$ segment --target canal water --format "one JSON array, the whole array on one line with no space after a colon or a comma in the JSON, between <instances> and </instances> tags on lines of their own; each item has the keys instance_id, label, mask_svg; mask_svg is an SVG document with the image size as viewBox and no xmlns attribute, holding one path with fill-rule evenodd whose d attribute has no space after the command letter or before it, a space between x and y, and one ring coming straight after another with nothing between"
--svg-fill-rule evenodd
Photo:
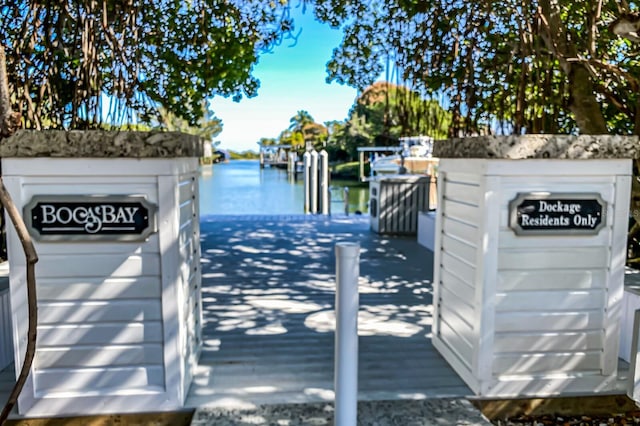
<instances>
[{"instance_id":1,"label":"canal water","mask_svg":"<svg viewBox=\"0 0 640 426\"><path fill-rule=\"evenodd\" d=\"M285 170L270 168L260 169L258 160L234 160L229 162L205 166L201 166L200 183L200 215L231 214L237 215L248 214L304 214L304 192L302 176L295 180L290 177ZM357 182L331 180L331 213L344 213L344 188L348 186L348 207L350 214L358 212L367 213L369 193L367 184L361 184Z\"/></svg>"}]
</instances>

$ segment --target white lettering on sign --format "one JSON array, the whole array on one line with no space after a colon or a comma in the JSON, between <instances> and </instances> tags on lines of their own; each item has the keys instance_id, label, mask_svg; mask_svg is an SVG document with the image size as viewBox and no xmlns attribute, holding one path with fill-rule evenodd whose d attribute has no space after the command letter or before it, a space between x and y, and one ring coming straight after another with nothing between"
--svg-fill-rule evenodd
<instances>
[{"instance_id":1,"label":"white lettering on sign","mask_svg":"<svg viewBox=\"0 0 640 426\"><path fill-rule=\"evenodd\" d=\"M544 212L565 213L573 214L580 213L581 209L581 205L574 203L565 203L559 200L551 203L544 200L539 200L539 212L544 213Z\"/></svg>"},{"instance_id":2,"label":"white lettering on sign","mask_svg":"<svg viewBox=\"0 0 640 426\"><path fill-rule=\"evenodd\" d=\"M509 227L514 230L517 235L596 235L601 229L607 225L607 204L598 193L570 193L534 192L532 193L518 193L516 197L509 202Z\"/></svg>"},{"instance_id":3,"label":"white lettering on sign","mask_svg":"<svg viewBox=\"0 0 640 426\"><path fill-rule=\"evenodd\" d=\"M573 221L574 225L584 227L593 228L597 222L598 218L590 214L589 214L585 216L577 215L573 217Z\"/></svg>"},{"instance_id":4,"label":"white lettering on sign","mask_svg":"<svg viewBox=\"0 0 640 426\"><path fill-rule=\"evenodd\" d=\"M547 215L536 216L532 217L526 214L521 214L522 226L566 226L570 224L570 219L565 216L552 217Z\"/></svg>"},{"instance_id":5,"label":"white lettering on sign","mask_svg":"<svg viewBox=\"0 0 640 426\"><path fill-rule=\"evenodd\" d=\"M86 233L99 233L106 225L131 225L135 224L135 216L140 207L116 207L112 205L79 206L72 208L64 206L58 207L48 204L40 204L43 225L56 223L66 225L72 223L83 226Z\"/></svg>"}]
</instances>

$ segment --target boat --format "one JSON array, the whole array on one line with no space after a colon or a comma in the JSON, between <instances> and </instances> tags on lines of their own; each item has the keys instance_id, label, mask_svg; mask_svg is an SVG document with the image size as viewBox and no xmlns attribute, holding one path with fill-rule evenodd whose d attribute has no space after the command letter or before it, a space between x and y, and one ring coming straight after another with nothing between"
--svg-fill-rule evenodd
<instances>
[{"instance_id":1,"label":"boat","mask_svg":"<svg viewBox=\"0 0 640 426\"><path fill-rule=\"evenodd\" d=\"M371 162L371 169L376 175L381 174L394 174L415 173L432 174L433 168L437 163L437 159L432 157L433 143L433 138L426 136L399 137L399 144L401 149L399 154L379 156Z\"/></svg>"}]
</instances>

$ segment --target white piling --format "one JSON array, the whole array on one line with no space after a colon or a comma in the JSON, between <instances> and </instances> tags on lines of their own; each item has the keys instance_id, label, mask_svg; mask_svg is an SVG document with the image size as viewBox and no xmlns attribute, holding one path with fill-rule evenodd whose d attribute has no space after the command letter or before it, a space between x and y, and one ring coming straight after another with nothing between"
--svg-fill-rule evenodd
<instances>
[{"instance_id":1,"label":"white piling","mask_svg":"<svg viewBox=\"0 0 640 426\"><path fill-rule=\"evenodd\" d=\"M315 214L318 212L318 153L315 151L311 151L310 154L309 180L310 196L310 213Z\"/></svg>"},{"instance_id":2,"label":"white piling","mask_svg":"<svg viewBox=\"0 0 640 426\"><path fill-rule=\"evenodd\" d=\"M303 166L304 188L304 213L307 214L311 212L310 207L311 209L311 195L310 178L310 174L311 156L309 152L305 152L303 155Z\"/></svg>"},{"instance_id":3,"label":"white piling","mask_svg":"<svg viewBox=\"0 0 640 426\"><path fill-rule=\"evenodd\" d=\"M322 214L326 215L330 213L329 178L329 163L328 154L326 150L322 150L319 154L319 209L318 211Z\"/></svg>"},{"instance_id":4,"label":"white piling","mask_svg":"<svg viewBox=\"0 0 640 426\"><path fill-rule=\"evenodd\" d=\"M336 261L336 285L335 308L336 323L335 334L335 355L334 380L335 402L335 426L355 426L357 419L358 365L358 340L357 321L359 306L358 284L360 247L359 243L352 243L342 242L335 245Z\"/></svg>"}]
</instances>

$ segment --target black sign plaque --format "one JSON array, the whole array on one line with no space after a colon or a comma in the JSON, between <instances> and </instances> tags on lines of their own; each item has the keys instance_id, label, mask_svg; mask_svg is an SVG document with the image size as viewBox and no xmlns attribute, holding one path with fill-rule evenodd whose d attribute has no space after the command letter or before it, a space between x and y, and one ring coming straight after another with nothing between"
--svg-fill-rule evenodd
<instances>
[{"instance_id":1,"label":"black sign plaque","mask_svg":"<svg viewBox=\"0 0 640 426\"><path fill-rule=\"evenodd\" d=\"M518 235L596 235L606 223L606 203L598 193L519 193L516 198L509 203L509 226Z\"/></svg>"},{"instance_id":2,"label":"black sign plaque","mask_svg":"<svg viewBox=\"0 0 640 426\"><path fill-rule=\"evenodd\" d=\"M143 241L152 233L156 231L156 207L140 196L83 196L47 195L37 195L24 207L24 214L26 225L35 239L43 241L78 241L82 240L93 241Z\"/></svg>"}]
</instances>

